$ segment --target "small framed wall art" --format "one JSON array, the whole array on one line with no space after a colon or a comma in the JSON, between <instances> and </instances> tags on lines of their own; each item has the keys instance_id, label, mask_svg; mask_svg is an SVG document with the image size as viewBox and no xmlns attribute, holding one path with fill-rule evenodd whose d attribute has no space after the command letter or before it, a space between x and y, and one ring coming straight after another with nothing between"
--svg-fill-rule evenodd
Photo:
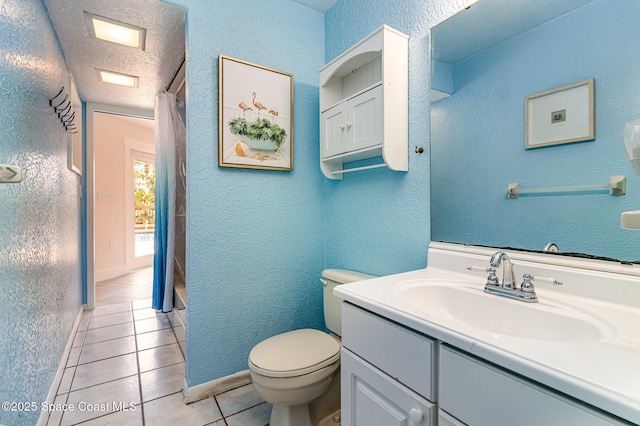
<instances>
[{"instance_id":1,"label":"small framed wall art","mask_svg":"<svg viewBox=\"0 0 640 426\"><path fill-rule=\"evenodd\" d=\"M220 54L219 59L219 166L229 167L289 171L293 170L293 75L288 73L226 56Z\"/></svg>"},{"instance_id":2,"label":"small framed wall art","mask_svg":"<svg viewBox=\"0 0 640 426\"><path fill-rule=\"evenodd\" d=\"M525 97L525 148L529 149L561 144L595 140L594 78L590 78L579 82Z\"/></svg>"},{"instance_id":3,"label":"small framed wall art","mask_svg":"<svg viewBox=\"0 0 640 426\"><path fill-rule=\"evenodd\" d=\"M82 165L83 148L82 139L83 135L82 122L82 103L79 97L73 78L69 76L68 81L72 115L64 122L67 123L66 128L69 134L68 149L68 168L79 175L83 174Z\"/></svg>"}]
</instances>

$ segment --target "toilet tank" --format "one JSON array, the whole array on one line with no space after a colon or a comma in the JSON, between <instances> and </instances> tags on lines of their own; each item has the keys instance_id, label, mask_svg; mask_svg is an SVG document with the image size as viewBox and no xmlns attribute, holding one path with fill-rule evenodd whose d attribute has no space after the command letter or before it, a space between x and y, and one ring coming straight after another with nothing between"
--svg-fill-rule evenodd
<instances>
[{"instance_id":1,"label":"toilet tank","mask_svg":"<svg viewBox=\"0 0 640 426\"><path fill-rule=\"evenodd\" d=\"M342 299L334 295L333 291L336 285L340 285L372 278L376 276L353 271L337 269L327 269L322 272L321 281L324 287L324 314L326 327L338 336L342 336L341 327L342 312L341 307Z\"/></svg>"}]
</instances>

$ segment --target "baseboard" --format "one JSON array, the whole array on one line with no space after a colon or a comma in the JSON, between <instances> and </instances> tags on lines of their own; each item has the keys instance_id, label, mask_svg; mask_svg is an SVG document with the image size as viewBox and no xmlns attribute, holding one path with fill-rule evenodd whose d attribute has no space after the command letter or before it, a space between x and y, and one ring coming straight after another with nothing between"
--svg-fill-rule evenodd
<instances>
[{"instance_id":1,"label":"baseboard","mask_svg":"<svg viewBox=\"0 0 640 426\"><path fill-rule=\"evenodd\" d=\"M121 266L105 269L95 271L95 282L105 281L110 279L120 277L126 275L130 272L130 268L126 266Z\"/></svg>"},{"instance_id":2,"label":"baseboard","mask_svg":"<svg viewBox=\"0 0 640 426\"><path fill-rule=\"evenodd\" d=\"M82 319L82 315L84 311L84 305L81 306L69 337L55 376L45 401L48 404L53 404L61 381L66 367L67 360L69 356L77 330ZM42 410L37 423L37 426L45 426L47 425L50 412L47 410Z\"/></svg>"},{"instance_id":3,"label":"baseboard","mask_svg":"<svg viewBox=\"0 0 640 426\"><path fill-rule=\"evenodd\" d=\"M187 404L201 400L251 383L252 381L249 370L244 370L221 378L198 385L189 388L185 380L183 391L184 402Z\"/></svg>"}]
</instances>

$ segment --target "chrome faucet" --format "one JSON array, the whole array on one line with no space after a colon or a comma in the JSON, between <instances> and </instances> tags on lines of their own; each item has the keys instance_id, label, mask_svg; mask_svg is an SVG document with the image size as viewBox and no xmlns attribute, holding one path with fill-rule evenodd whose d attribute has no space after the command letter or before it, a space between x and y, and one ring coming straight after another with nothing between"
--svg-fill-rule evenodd
<instances>
[{"instance_id":1,"label":"chrome faucet","mask_svg":"<svg viewBox=\"0 0 640 426\"><path fill-rule=\"evenodd\" d=\"M561 281L551 278L536 276L526 273L523 276L523 282L518 286L516 282L513 265L506 253L502 251L498 251L491 256L490 261L490 267L468 266L465 268L473 272L489 273L484 289L484 292L530 303L538 302L538 300L533 283L534 280L548 283L556 286L564 284ZM502 284L496 273L496 269L502 265L503 269Z\"/></svg>"},{"instance_id":2,"label":"chrome faucet","mask_svg":"<svg viewBox=\"0 0 640 426\"><path fill-rule=\"evenodd\" d=\"M524 274L522 286L518 287L517 285L513 266L509 258L506 253L502 251L498 251L490 258L490 268L485 269L489 274L485 286L484 291L488 293L502 296L526 302L537 302L538 300L532 283L533 277L529 274ZM502 265L503 269L502 284L495 274L496 269Z\"/></svg>"},{"instance_id":3,"label":"chrome faucet","mask_svg":"<svg viewBox=\"0 0 640 426\"><path fill-rule=\"evenodd\" d=\"M516 289L516 281L512 263L511 262L506 253L502 251L498 251L491 257L490 262L491 267L496 268L500 267L502 262L503 268L503 280L501 286L506 289ZM500 285L499 281L497 284Z\"/></svg>"}]
</instances>

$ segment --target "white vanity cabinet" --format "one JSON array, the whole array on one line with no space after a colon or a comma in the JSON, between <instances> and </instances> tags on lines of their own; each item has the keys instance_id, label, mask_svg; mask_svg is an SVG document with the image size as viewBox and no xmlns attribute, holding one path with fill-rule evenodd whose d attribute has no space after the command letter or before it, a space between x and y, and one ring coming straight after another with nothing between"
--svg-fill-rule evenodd
<instances>
[{"instance_id":1,"label":"white vanity cabinet","mask_svg":"<svg viewBox=\"0 0 640 426\"><path fill-rule=\"evenodd\" d=\"M464 425L506 425L533 426L545 425L552 426L578 425L583 426L619 425L628 423L620 421L587 405L488 363L442 344L440 348L439 367L439 401L440 415L447 420L440 424Z\"/></svg>"},{"instance_id":2,"label":"white vanity cabinet","mask_svg":"<svg viewBox=\"0 0 640 426\"><path fill-rule=\"evenodd\" d=\"M436 342L424 336L349 304L343 304L343 313L341 373L342 426L406 425L419 426L436 426L436 405L432 400L435 394L435 358Z\"/></svg>"},{"instance_id":3,"label":"white vanity cabinet","mask_svg":"<svg viewBox=\"0 0 640 426\"><path fill-rule=\"evenodd\" d=\"M343 303L341 382L342 426L391 426L395 425L464 426L484 425L501 426L555 426L578 425L583 426L626 425L630 424L582 402L457 349L350 303Z\"/></svg>"},{"instance_id":4,"label":"white vanity cabinet","mask_svg":"<svg viewBox=\"0 0 640 426\"><path fill-rule=\"evenodd\" d=\"M320 167L324 175L331 179L342 179L345 173L369 168L384 167L399 171L408 171L408 36L387 26L383 26L320 69ZM381 163L359 167L344 168L344 163L381 156Z\"/></svg>"}]
</instances>

